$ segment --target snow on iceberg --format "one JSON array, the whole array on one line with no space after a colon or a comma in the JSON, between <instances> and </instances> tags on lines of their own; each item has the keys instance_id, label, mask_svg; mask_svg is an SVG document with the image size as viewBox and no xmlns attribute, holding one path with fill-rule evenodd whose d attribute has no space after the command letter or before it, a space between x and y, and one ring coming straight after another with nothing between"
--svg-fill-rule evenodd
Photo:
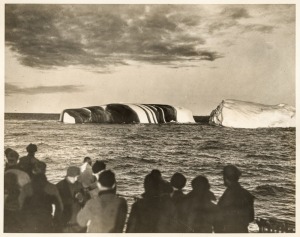
<instances>
[{"instance_id":1,"label":"snow on iceberg","mask_svg":"<svg viewBox=\"0 0 300 237\"><path fill-rule=\"evenodd\" d=\"M296 115L295 108L291 106L285 104L271 105L267 105L250 102L241 101L235 100L223 100L216 109L211 112L209 122L212 125L216 125L228 127L241 128L248 128L271 127L296 127Z\"/></svg>"}]
</instances>

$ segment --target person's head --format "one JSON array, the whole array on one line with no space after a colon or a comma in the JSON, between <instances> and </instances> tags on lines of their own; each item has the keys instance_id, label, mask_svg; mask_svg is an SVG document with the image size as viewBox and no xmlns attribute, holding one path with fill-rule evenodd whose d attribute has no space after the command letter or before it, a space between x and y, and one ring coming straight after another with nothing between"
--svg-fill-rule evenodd
<instances>
[{"instance_id":1,"label":"person's head","mask_svg":"<svg viewBox=\"0 0 300 237\"><path fill-rule=\"evenodd\" d=\"M154 176L152 177L162 178L161 172L157 169L153 169L150 174Z\"/></svg>"},{"instance_id":2,"label":"person's head","mask_svg":"<svg viewBox=\"0 0 300 237\"><path fill-rule=\"evenodd\" d=\"M161 177L156 175L152 173L146 175L144 181L144 185L145 193L148 194L158 194L159 192L160 187Z\"/></svg>"},{"instance_id":3,"label":"person's head","mask_svg":"<svg viewBox=\"0 0 300 237\"><path fill-rule=\"evenodd\" d=\"M101 171L106 169L106 165L103 161L95 160L97 161L93 164L92 169L93 173L96 174L100 172L101 172Z\"/></svg>"},{"instance_id":4,"label":"person's head","mask_svg":"<svg viewBox=\"0 0 300 237\"><path fill-rule=\"evenodd\" d=\"M99 174L99 176L98 181L100 185L100 190L103 189L114 189L116 185L115 173L110 170L106 170Z\"/></svg>"},{"instance_id":5,"label":"person's head","mask_svg":"<svg viewBox=\"0 0 300 237\"><path fill-rule=\"evenodd\" d=\"M163 180L162 176L160 171L156 169L153 169L149 174L145 176L144 182L144 186L145 192L147 195L158 195L161 193L168 193L172 192L172 189L168 183Z\"/></svg>"},{"instance_id":6,"label":"person's head","mask_svg":"<svg viewBox=\"0 0 300 237\"><path fill-rule=\"evenodd\" d=\"M192 180L191 184L193 191L204 192L205 192L209 191L210 187L210 185L208 179L204 176L200 175L196 177Z\"/></svg>"},{"instance_id":7,"label":"person's head","mask_svg":"<svg viewBox=\"0 0 300 237\"><path fill-rule=\"evenodd\" d=\"M34 144L30 143L26 148L27 152L30 154L35 154L33 153L37 152L37 146Z\"/></svg>"},{"instance_id":8,"label":"person's head","mask_svg":"<svg viewBox=\"0 0 300 237\"><path fill-rule=\"evenodd\" d=\"M67 170L66 178L68 182L73 183L75 183L77 179L80 174L80 168L79 168L75 166L70 166Z\"/></svg>"},{"instance_id":9,"label":"person's head","mask_svg":"<svg viewBox=\"0 0 300 237\"><path fill-rule=\"evenodd\" d=\"M38 161L33 164L33 168L32 171L33 175L38 175L45 174L46 172L46 163L45 163L41 161Z\"/></svg>"},{"instance_id":10,"label":"person's head","mask_svg":"<svg viewBox=\"0 0 300 237\"><path fill-rule=\"evenodd\" d=\"M186 179L184 175L180 173L176 172L171 178L171 183L172 187L173 187L180 190L186 185Z\"/></svg>"},{"instance_id":11,"label":"person's head","mask_svg":"<svg viewBox=\"0 0 300 237\"><path fill-rule=\"evenodd\" d=\"M19 155L15 150L11 149L10 149L9 153L8 151L6 155L7 161L8 166L12 166L17 164L18 163Z\"/></svg>"},{"instance_id":12,"label":"person's head","mask_svg":"<svg viewBox=\"0 0 300 237\"><path fill-rule=\"evenodd\" d=\"M92 159L89 157L85 157L83 163L88 163L91 167L92 165Z\"/></svg>"},{"instance_id":13,"label":"person's head","mask_svg":"<svg viewBox=\"0 0 300 237\"><path fill-rule=\"evenodd\" d=\"M228 165L223 168L223 175L224 185L228 187L229 186L234 183L237 183L241 175L241 173L239 169L236 166L232 165Z\"/></svg>"},{"instance_id":14,"label":"person's head","mask_svg":"<svg viewBox=\"0 0 300 237\"><path fill-rule=\"evenodd\" d=\"M8 148L6 148L4 152L6 157L7 157L8 153L14 149Z\"/></svg>"},{"instance_id":15,"label":"person's head","mask_svg":"<svg viewBox=\"0 0 300 237\"><path fill-rule=\"evenodd\" d=\"M144 185L145 193L148 195L155 195L168 194L172 193L173 189L170 183L162 178L161 172L159 170L155 169L154 169L145 177L144 181Z\"/></svg>"}]
</instances>

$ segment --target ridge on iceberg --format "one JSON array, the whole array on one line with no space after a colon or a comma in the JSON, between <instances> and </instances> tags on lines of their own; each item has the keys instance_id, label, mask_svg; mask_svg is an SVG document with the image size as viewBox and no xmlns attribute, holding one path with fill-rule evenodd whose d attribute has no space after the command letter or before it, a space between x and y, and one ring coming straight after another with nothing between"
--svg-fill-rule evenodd
<instances>
[{"instance_id":1,"label":"ridge on iceberg","mask_svg":"<svg viewBox=\"0 0 300 237\"><path fill-rule=\"evenodd\" d=\"M209 124L213 125L229 127L238 128L249 128L272 127L296 127L296 112L294 107L285 104L271 105L267 105L251 102L240 101L238 100L226 99L221 102L216 109L211 112L209 120Z\"/></svg>"}]
</instances>

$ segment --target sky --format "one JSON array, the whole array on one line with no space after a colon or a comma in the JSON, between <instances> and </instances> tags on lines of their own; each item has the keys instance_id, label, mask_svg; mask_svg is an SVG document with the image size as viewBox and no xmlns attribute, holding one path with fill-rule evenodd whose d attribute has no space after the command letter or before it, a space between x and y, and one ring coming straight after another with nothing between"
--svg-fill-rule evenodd
<instances>
[{"instance_id":1,"label":"sky","mask_svg":"<svg viewBox=\"0 0 300 237\"><path fill-rule=\"evenodd\" d=\"M295 106L295 5L290 4L280 5L212 5L196 4L180 5L176 4L152 5L141 4L137 5L106 5L102 4L92 5L64 4L56 5L6 4L5 9L5 112L48 113L60 113L63 109L101 105L109 103L147 103L168 104L188 108L196 115L208 115L225 99L233 99L273 105L283 103Z\"/></svg>"}]
</instances>

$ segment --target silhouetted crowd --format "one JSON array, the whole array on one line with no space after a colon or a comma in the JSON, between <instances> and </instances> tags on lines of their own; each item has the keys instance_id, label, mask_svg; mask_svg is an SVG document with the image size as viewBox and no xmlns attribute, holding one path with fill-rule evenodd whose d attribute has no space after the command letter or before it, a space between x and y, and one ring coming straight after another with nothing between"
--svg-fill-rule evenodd
<instances>
[{"instance_id":1,"label":"silhouetted crowd","mask_svg":"<svg viewBox=\"0 0 300 237\"><path fill-rule=\"evenodd\" d=\"M180 173L175 173L169 182L163 179L160 171L155 169L145 176L144 183L144 192L141 197L136 199L127 218L128 207L126 199L117 193L117 184L114 172L106 169L106 164L102 161L96 160L93 165L91 158L85 157L83 163L80 167L70 166L67 170L65 178L55 185L48 181L46 175L46 164L34 157L38 147L33 144L29 144L26 149L29 155L20 158L18 153L14 150L9 148L5 150L6 161L4 179L4 233L82 233L86 232L93 233L119 233L125 231L129 233L248 233L248 224L254 220L254 197L238 183L241 173L235 165L228 165L223 168L223 178L226 189L217 203L216 197L210 190L210 185L208 179L200 174L191 181L192 191L186 194L182 191L187 181L184 175Z\"/></svg>"}]
</instances>

